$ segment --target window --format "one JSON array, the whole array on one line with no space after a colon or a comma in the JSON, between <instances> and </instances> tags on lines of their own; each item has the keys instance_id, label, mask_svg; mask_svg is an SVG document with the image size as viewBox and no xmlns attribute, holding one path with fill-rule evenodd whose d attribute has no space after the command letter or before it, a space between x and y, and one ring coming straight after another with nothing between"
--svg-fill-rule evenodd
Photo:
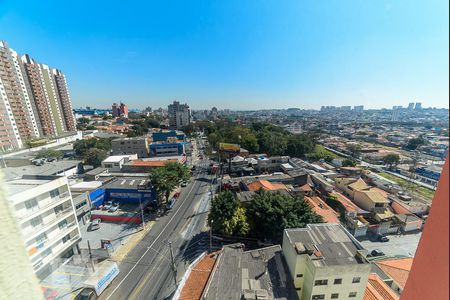
<instances>
[{"instance_id":1,"label":"window","mask_svg":"<svg viewBox=\"0 0 450 300\"><path fill-rule=\"evenodd\" d=\"M301 288L299 287L295 289L298 291L301 291Z\"/></svg>"},{"instance_id":2,"label":"window","mask_svg":"<svg viewBox=\"0 0 450 300\"><path fill-rule=\"evenodd\" d=\"M41 225L43 221L42 220L41 216L38 216L30 220L30 223L32 227L37 227Z\"/></svg>"},{"instance_id":3,"label":"window","mask_svg":"<svg viewBox=\"0 0 450 300\"><path fill-rule=\"evenodd\" d=\"M311 299L314 300L321 300L325 299L325 295L323 294L319 294L321 295L313 295Z\"/></svg>"},{"instance_id":4,"label":"window","mask_svg":"<svg viewBox=\"0 0 450 300\"><path fill-rule=\"evenodd\" d=\"M360 283L360 279L362 278L359 277L354 277L352 281L352 283Z\"/></svg>"},{"instance_id":5,"label":"window","mask_svg":"<svg viewBox=\"0 0 450 300\"><path fill-rule=\"evenodd\" d=\"M338 299L339 298L339 294L337 293L332 293L331 295L331 299Z\"/></svg>"},{"instance_id":6,"label":"window","mask_svg":"<svg viewBox=\"0 0 450 300\"><path fill-rule=\"evenodd\" d=\"M303 274L297 274L296 277L298 278L302 278L303 276Z\"/></svg>"},{"instance_id":7,"label":"window","mask_svg":"<svg viewBox=\"0 0 450 300\"><path fill-rule=\"evenodd\" d=\"M334 280L334 284L337 285L338 284L342 284L342 279L340 278L338 278Z\"/></svg>"},{"instance_id":8,"label":"window","mask_svg":"<svg viewBox=\"0 0 450 300\"><path fill-rule=\"evenodd\" d=\"M67 220L64 220L58 223L58 225L59 229L63 229L67 227Z\"/></svg>"},{"instance_id":9,"label":"window","mask_svg":"<svg viewBox=\"0 0 450 300\"><path fill-rule=\"evenodd\" d=\"M60 194L58 189L53 189L55 190L50 191L50 194L51 198L55 198L59 196L59 194Z\"/></svg>"},{"instance_id":10,"label":"window","mask_svg":"<svg viewBox=\"0 0 450 300\"><path fill-rule=\"evenodd\" d=\"M69 234L67 235L62 238L62 242L65 243L70 240L70 235Z\"/></svg>"},{"instance_id":11,"label":"window","mask_svg":"<svg viewBox=\"0 0 450 300\"><path fill-rule=\"evenodd\" d=\"M40 249L39 244L42 244L46 242L47 241L47 237L45 233L43 233L41 234L35 238L36 244L38 244L38 249L39 247Z\"/></svg>"},{"instance_id":12,"label":"window","mask_svg":"<svg viewBox=\"0 0 450 300\"><path fill-rule=\"evenodd\" d=\"M36 199L32 198L34 199L32 199L25 201L25 206L27 209L28 210L33 210L39 207L38 206Z\"/></svg>"},{"instance_id":13,"label":"window","mask_svg":"<svg viewBox=\"0 0 450 300\"><path fill-rule=\"evenodd\" d=\"M317 286L326 285L328 284L328 280L316 280L314 285Z\"/></svg>"},{"instance_id":14,"label":"window","mask_svg":"<svg viewBox=\"0 0 450 300\"><path fill-rule=\"evenodd\" d=\"M349 298L353 298L357 296L357 292L350 292L349 294Z\"/></svg>"}]
</instances>

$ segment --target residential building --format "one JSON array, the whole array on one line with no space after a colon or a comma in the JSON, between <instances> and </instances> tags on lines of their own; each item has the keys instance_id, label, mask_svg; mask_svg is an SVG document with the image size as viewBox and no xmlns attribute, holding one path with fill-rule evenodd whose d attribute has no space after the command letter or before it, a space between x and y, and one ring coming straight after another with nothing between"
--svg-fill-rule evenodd
<instances>
[{"instance_id":1,"label":"residential building","mask_svg":"<svg viewBox=\"0 0 450 300\"><path fill-rule=\"evenodd\" d=\"M8 47L6 42L0 41L0 117L0 149L4 150L21 149L24 145L25 141L44 136L56 136L69 131L76 131L75 120L72 110L72 106L65 76L61 71L49 67L43 64L39 64L28 55L19 56L15 51Z\"/></svg>"},{"instance_id":2,"label":"residential building","mask_svg":"<svg viewBox=\"0 0 450 300\"><path fill-rule=\"evenodd\" d=\"M61 104L62 112L65 124L66 131L76 131L76 123L73 112L72 105L65 75L61 71L56 69L51 69L55 80L57 93L58 93L60 104Z\"/></svg>"},{"instance_id":3,"label":"residential building","mask_svg":"<svg viewBox=\"0 0 450 300\"><path fill-rule=\"evenodd\" d=\"M63 176L53 176L25 175L21 178L5 183L9 192L9 200L15 212L16 220L22 232L27 252L34 270L38 277L42 279L52 272L52 268L56 267L74 254L76 250L76 246L81 239L79 226L77 220L75 209L69 187L67 177Z\"/></svg>"},{"instance_id":4,"label":"residential building","mask_svg":"<svg viewBox=\"0 0 450 300\"><path fill-rule=\"evenodd\" d=\"M354 111L359 113L364 111L364 105L360 105L358 106L354 106Z\"/></svg>"},{"instance_id":5,"label":"residential building","mask_svg":"<svg viewBox=\"0 0 450 300\"><path fill-rule=\"evenodd\" d=\"M320 198L316 196L305 196L304 199L315 213L321 216L322 216L324 222L329 223L334 223L339 224L340 222L339 218L339 214L334 210Z\"/></svg>"},{"instance_id":6,"label":"residential building","mask_svg":"<svg viewBox=\"0 0 450 300\"><path fill-rule=\"evenodd\" d=\"M412 102L408 104L408 110L413 110L414 108L415 103L413 102Z\"/></svg>"},{"instance_id":7,"label":"residential building","mask_svg":"<svg viewBox=\"0 0 450 300\"><path fill-rule=\"evenodd\" d=\"M39 131L32 106L30 96L26 87L24 77L20 66L18 57L16 52L10 48L6 42L0 41L0 150L7 150L21 148L26 140L35 137L39 136Z\"/></svg>"},{"instance_id":8,"label":"residential building","mask_svg":"<svg viewBox=\"0 0 450 300\"><path fill-rule=\"evenodd\" d=\"M148 139L145 137L135 137L131 138L121 138L112 140L112 155L122 155L137 154L139 158L145 158L149 157L149 150Z\"/></svg>"},{"instance_id":9,"label":"residential building","mask_svg":"<svg viewBox=\"0 0 450 300\"><path fill-rule=\"evenodd\" d=\"M416 103L415 104L415 105L414 109L417 110L421 110L422 108L422 103L418 102Z\"/></svg>"},{"instance_id":10,"label":"residential building","mask_svg":"<svg viewBox=\"0 0 450 300\"><path fill-rule=\"evenodd\" d=\"M216 259L214 267L210 273L208 282L204 288L202 295L200 299L211 300L234 299L262 299L285 300L293 300L298 299L293 285L292 284L292 279L288 272L288 268L284 259L282 249L279 245L248 251L244 251L242 243L225 246ZM181 295L185 294L182 290Z\"/></svg>"},{"instance_id":11,"label":"residential building","mask_svg":"<svg viewBox=\"0 0 450 300\"><path fill-rule=\"evenodd\" d=\"M128 106L125 104L121 102L119 103L121 104L113 103L112 108L112 113L113 117L123 117L127 118L128 116Z\"/></svg>"},{"instance_id":12,"label":"residential building","mask_svg":"<svg viewBox=\"0 0 450 300\"><path fill-rule=\"evenodd\" d=\"M368 283L366 288L363 300L399 300L399 296L377 275L378 274L373 273L369 275Z\"/></svg>"},{"instance_id":13,"label":"residential building","mask_svg":"<svg viewBox=\"0 0 450 300\"><path fill-rule=\"evenodd\" d=\"M274 183L270 182L267 180L256 180L246 185L248 191L252 191L255 192L259 190L272 191L283 190L287 191L287 186L282 183Z\"/></svg>"},{"instance_id":14,"label":"residential building","mask_svg":"<svg viewBox=\"0 0 450 300\"><path fill-rule=\"evenodd\" d=\"M283 253L300 300L306 299L310 300L331 299L363 299L368 279L371 269L371 265L366 259L367 252L355 238L340 224L310 224L305 228L285 229L283 239Z\"/></svg>"},{"instance_id":15,"label":"residential building","mask_svg":"<svg viewBox=\"0 0 450 300\"><path fill-rule=\"evenodd\" d=\"M381 260L375 262L376 267L380 269L385 275L390 278L389 285L397 294L401 294L404 289L410 273L413 262L413 257L406 257L408 258L392 259Z\"/></svg>"},{"instance_id":16,"label":"residential building","mask_svg":"<svg viewBox=\"0 0 450 300\"><path fill-rule=\"evenodd\" d=\"M181 129L185 126L191 122L191 118L189 106L186 104L180 104L180 102L176 101L173 102L173 103L168 106L169 124L170 127L176 129Z\"/></svg>"}]
</instances>

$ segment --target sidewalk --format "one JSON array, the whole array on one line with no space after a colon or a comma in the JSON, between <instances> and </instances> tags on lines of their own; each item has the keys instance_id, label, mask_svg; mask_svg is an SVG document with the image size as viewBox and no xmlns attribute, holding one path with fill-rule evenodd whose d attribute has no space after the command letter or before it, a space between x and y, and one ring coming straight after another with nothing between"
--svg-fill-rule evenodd
<instances>
[{"instance_id":1,"label":"sidewalk","mask_svg":"<svg viewBox=\"0 0 450 300\"><path fill-rule=\"evenodd\" d=\"M116 252L113 252L110 258L111 260L119 262L123 260L128 253L136 246L151 229L156 221L150 221L145 224L145 230L142 230L142 229L134 234L128 239L126 241Z\"/></svg>"}]
</instances>

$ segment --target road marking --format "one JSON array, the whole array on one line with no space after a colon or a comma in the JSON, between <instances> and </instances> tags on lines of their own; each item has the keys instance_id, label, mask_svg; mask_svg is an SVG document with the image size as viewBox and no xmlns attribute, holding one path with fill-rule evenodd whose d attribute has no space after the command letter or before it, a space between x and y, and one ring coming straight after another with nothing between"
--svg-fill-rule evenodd
<instances>
[{"instance_id":1,"label":"road marking","mask_svg":"<svg viewBox=\"0 0 450 300\"><path fill-rule=\"evenodd\" d=\"M178 209L177 210L158 235L149 247L143 254L135 264L125 276L117 285L116 287L110 294L106 299L106 300L111 298L111 297L119 288L132 272L137 266L144 257L151 249L156 242L175 217L183 206L187 201L182 201L182 202ZM190 190L186 196L187 199L196 184L196 181L194 180L193 184ZM197 179L199 175L197 175L195 179Z\"/></svg>"}]
</instances>

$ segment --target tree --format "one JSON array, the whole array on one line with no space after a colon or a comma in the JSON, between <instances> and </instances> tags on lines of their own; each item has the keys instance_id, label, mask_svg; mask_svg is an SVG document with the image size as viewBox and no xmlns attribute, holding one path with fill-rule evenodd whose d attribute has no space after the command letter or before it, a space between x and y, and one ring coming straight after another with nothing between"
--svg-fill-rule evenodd
<instances>
[{"instance_id":1,"label":"tree","mask_svg":"<svg viewBox=\"0 0 450 300\"><path fill-rule=\"evenodd\" d=\"M180 181L188 179L190 175L189 170L187 166L176 163L170 163L164 166L153 170L150 175L150 179L157 192L159 199L163 198L168 201L170 194L180 182Z\"/></svg>"},{"instance_id":2,"label":"tree","mask_svg":"<svg viewBox=\"0 0 450 300\"><path fill-rule=\"evenodd\" d=\"M84 156L84 160L86 164L91 165L95 168L100 166L102 161L107 158L108 155L106 151L102 149L94 148L88 149Z\"/></svg>"},{"instance_id":3,"label":"tree","mask_svg":"<svg viewBox=\"0 0 450 300\"><path fill-rule=\"evenodd\" d=\"M222 234L231 236L235 235L240 236L246 236L250 230L245 210L244 208L240 207L237 199L231 191L225 191L220 193L212 200L210 212L208 216L208 224L212 227L213 231Z\"/></svg>"},{"instance_id":4,"label":"tree","mask_svg":"<svg viewBox=\"0 0 450 300\"><path fill-rule=\"evenodd\" d=\"M299 228L304 227L310 223L316 223L323 222L322 217L313 212L309 206L302 197L293 197L279 193L266 192L261 189L253 198L247 211L247 217L251 224L251 233L257 237L271 240L277 243L281 242L284 228Z\"/></svg>"},{"instance_id":5,"label":"tree","mask_svg":"<svg viewBox=\"0 0 450 300\"><path fill-rule=\"evenodd\" d=\"M383 157L383 162L390 167L388 168L390 169L394 168L392 167L398 164L400 160L400 156L397 154L395 154L391 153L393 154L388 154Z\"/></svg>"},{"instance_id":6,"label":"tree","mask_svg":"<svg viewBox=\"0 0 450 300\"><path fill-rule=\"evenodd\" d=\"M64 155L62 151L59 151L51 149L43 149L45 150L40 150L35 157L36 158L54 158L59 159L63 158Z\"/></svg>"},{"instance_id":7,"label":"tree","mask_svg":"<svg viewBox=\"0 0 450 300\"><path fill-rule=\"evenodd\" d=\"M345 159L344 161L343 159L342 166L345 167L354 167L356 166L356 162L353 160L349 159Z\"/></svg>"},{"instance_id":8,"label":"tree","mask_svg":"<svg viewBox=\"0 0 450 300\"><path fill-rule=\"evenodd\" d=\"M428 142L421 136L417 138L410 139L405 147L406 149L411 150L415 150L420 146L424 145Z\"/></svg>"},{"instance_id":9,"label":"tree","mask_svg":"<svg viewBox=\"0 0 450 300\"><path fill-rule=\"evenodd\" d=\"M338 201L337 197L332 195L328 195L325 200L326 203L333 209L339 213L339 218L341 222L345 223L346 221L345 217L346 211L345 207L342 203Z\"/></svg>"},{"instance_id":10,"label":"tree","mask_svg":"<svg viewBox=\"0 0 450 300\"><path fill-rule=\"evenodd\" d=\"M97 139L93 138L95 139L79 140L75 141L74 146L74 150L77 155L81 157L84 157L86 153L89 149L95 148L103 150L105 150L108 154L112 147L111 144L111 139L105 138L99 138Z\"/></svg>"},{"instance_id":11,"label":"tree","mask_svg":"<svg viewBox=\"0 0 450 300\"><path fill-rule=\"evenodd\" d=\"M295 135L290 135L287 140L287 144L286 155L288 155L292 157L297 157L301 158L305 157L306 154L314 151L314 143L310 136L305 134L293 134Z\"/></svg>"},{"instance_id":12,"label":"tree","mask_svg":"<svg viewBox=\"0 0 450 300\"><path fill-rule=\"evenodd\" d=\"M346 147L346 149L350 152L350 156L357 158L357 157L361 150L361 146L359 144L355 144L351 143L353 144L348 144Z\"/></svg>"}]
</instances>

